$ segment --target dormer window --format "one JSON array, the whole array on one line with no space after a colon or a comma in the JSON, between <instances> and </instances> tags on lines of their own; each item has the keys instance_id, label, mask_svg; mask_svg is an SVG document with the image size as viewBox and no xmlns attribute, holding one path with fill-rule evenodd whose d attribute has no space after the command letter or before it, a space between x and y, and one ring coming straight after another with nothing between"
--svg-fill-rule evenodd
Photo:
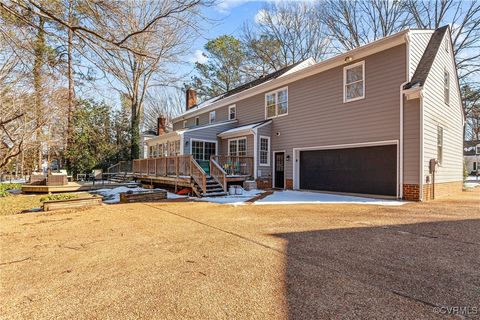
<instances>
[{"instance_id":1,"label":"dormer window","mask_svg":"<svg viewBox=\"0 0 480 320\"><path fill-rule=\"evenodd\" d=\"M344 99L344 103L359 100L365 98L365 63L366 62L362 61L357 63L344 67Z\"/></svg>"}]
</instances>

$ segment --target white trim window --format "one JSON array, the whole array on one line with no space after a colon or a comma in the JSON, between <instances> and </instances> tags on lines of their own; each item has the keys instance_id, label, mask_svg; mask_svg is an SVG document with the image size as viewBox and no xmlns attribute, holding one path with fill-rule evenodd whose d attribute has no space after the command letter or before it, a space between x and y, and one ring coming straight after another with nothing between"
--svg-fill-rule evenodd
<instances>
[{"instance_id":1,"label":"white trim window","mask_svg":"<svg viewBox=\"0 0 480 320\"><path fill-rule=\"evenodd\" d=\"M232 105L228 107L229 120L235 120L236 118L236 105Z\"/></svg>"},{"instance_id":2,"label":"white trim window","mask_svg":"<svg viewBox=\"0 0 480 320\"><path fill-rule=\"evenodd\" d=\"M211 156L216 154L216 149L217 143L212 141L207 141L191 139L191 153L195 161L209 161Z\"/></svg>"},{"instance_id":3,"label":"white trim window","mask_svg":"<svg viewBox=\"0 0 480 320\"><path fill-rule=\"evenodd\" d=\"M199 126L200 122L198 115L196 118L195 116L195 126Z\"/></svg>"},{"instance_id":4,"label":"white trim window","mask_svg":"<svg viewBox=\"0 0 480 320\"><path fill-rule=\"evenodd\" d=\"M288 86L275 91L265 94L265 119L269 119L289 114L288 113Z\"/></svg>"},{"instance_id":5,"label":"white trim window","mask_svg":"<svg viewBox=\"0 0 480 320\"><path fill-rule=\"evenodd\" d=\"M183 123L183 128L186 128L187 126L187 120L184 120Z\"/></svg>"},{"instance_id":6,"label":"white trim window","mask_svg":"<svg viewBox=\"0 0 480 320\"><path fill-rule=\"evenodd\" d=\"M231 139L228 140L228 155L231 156L246 156L247 154L247 140L246 136L241 138Z\"/></svg>"},{"instance_id":7,"label":"white trim window","mask_svg":"<svg viewBox=\"0 0 480 320\"><path fill-rule=\"evenodd\" d=\"M359 100L365 98L365 63L366 62L362 61L357 63L344 67L343 85L344 97L344 103Z\"/></svg>"},{"instance_id":8,"label":"white trim window","mask_svg":"<svg viewBox=\"0 0 480 320\"><path fill-rule=\"evenodd\" d=\"M449 73L445 68L444 73L444 100L445 104L449 105L450 89L450 78Z\"/></svg>"},{"instance_id":9,"label":"white trim window","mask_svg":"<svg viewBox=\"0 0 480 320\"><path fill-rule=\"evenodd\" d=\"M262 136L260 136L259 141L259 164L262 166L269 166L270 164L270 137Z\"/></svg>"},{"instance_id":10,"label":"white trim window","mask_svg":"<svg viewBox=\"0 0 480 320\"><path fill-rule=\"evenodd\" d=\"M440 165L441 163L442 165L443 157L443 129L441 126L437 126L437 159Z\"/></svg>"},{"instance_id":11,"label":"white trim window","mask_svg":"<svg viewBox=\"0 0 480 320\"><path fill-rule=\"evenodd\" d=\"M209 114L209 122L210 124L215 122L216 120L216 111L211 111Z\"/></svg>"}]
</instances>

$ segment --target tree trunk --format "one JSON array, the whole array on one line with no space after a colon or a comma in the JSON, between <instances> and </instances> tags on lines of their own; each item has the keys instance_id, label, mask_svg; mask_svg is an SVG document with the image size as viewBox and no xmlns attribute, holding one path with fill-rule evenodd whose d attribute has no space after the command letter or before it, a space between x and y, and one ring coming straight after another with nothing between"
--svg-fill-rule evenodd
<instances>
[{"instance_id":1,"label":"tree trunk","mask_svg":"<svg viewBox=\"0 0 480 320\"><path fill-rule=\"evenodd\" d=\"M74 90L73 67L72 55L73 39L73 31L70 29L68 29L67 57L67 62L68 92L68 104L67 127L67 134L65 146L64 150L67 151L68 147L72 144L73 134L73 118L75 94ZM72 23L73 16L72 3L70 0L69 7L69 22ZM68 158L66 158L67 166L69 166L70 162Z\"/></svg>"},{"instance_id":2,"label":"tree trunk","mask_svg":"<svg viewBox=\"0 0 480 320\"><path fill-rule=\"evenodd\" d=\"M42 71L42 67L44 63L45 39L45 34L44 29L45 21L41 16L39 19L38 30L36 37L35 47L34 50L35 58L33 68L33 76L35 96L35 110L37 126L38 128L36 134L36 154L37 170L41 170L42 166L42 133L43 113L43 102Z\"/></svg>"},{"instance_id":3,"label":"tree trunk","mask_svg":"<svg viewBox=\"0 0 480 320\"><path fill-rule=\"evenodd\" d=\"M139 158L140 150L140 124L139 109L140 107L137 102L136 99L132 99L131 112L131 159L137 159Z\"/></svg>"}]
</instances>

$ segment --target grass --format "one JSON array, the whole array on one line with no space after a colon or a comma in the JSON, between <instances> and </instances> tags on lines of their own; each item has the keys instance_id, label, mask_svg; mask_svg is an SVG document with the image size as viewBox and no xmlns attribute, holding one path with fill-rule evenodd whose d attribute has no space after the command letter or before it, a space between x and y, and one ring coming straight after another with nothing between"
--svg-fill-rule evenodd
<instances>
[{"instance_id":1,"label":"grass","mask_svg":"<svg viewBox=\"0 0 480 320\"><path fill-rule=\"evenodd\" d=\"M77 198L80 196L89 195L85 193L78 193L76 194L63 194L41 195L27 195L23 194L11 195L4 197L0 197L0 216L5 215L13 215L22 213L23 211L41 207L44 201L55 200L61 200Z\"/></svg>"},{"instance_id":2,"label":"grass","mask_svg":"<svg viewBox=\"0 0 480 320\"><path fill-rule=\"evenodd\" d=\"M40 199L41 202L56 200L66 200L78 198L78 196L74 194L50 194L52 195L45 196Z\"/></svg>"},{"instance_id":3,"label":"grass","mask_svg":"<svg viewBox=\"0 0 480 320\"><path fill-rule=\"evenodd\" d=\"M11 195L6 191L9 190L20 190L21 188L21 184L19 183L3 183L1 184L0 185L0 197L5 197Z\"/></svg>"},{"instance_id":4,"label":"grass","mask_svg":"<svg viewBox=\"0 0 480 320\"><path fill-rule=\"evenodd\" d=\"M10 215L22 213L23 210L29 210L29 209L41 207L42 204L40 199L44 196L42 195L11 195L6 197L0 198L0 215Z\"/></svg>"}]
</instances>

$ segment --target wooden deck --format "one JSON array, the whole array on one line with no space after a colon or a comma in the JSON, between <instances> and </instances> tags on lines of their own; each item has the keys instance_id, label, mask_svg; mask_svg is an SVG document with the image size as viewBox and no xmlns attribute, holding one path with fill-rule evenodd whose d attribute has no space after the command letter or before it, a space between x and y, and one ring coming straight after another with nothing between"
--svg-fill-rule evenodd
<instances>
[{"instance_id":1,"label":"wooden deck","mask_svg":"<svg viewBox=\"0 0 480 320\"><path fill-rule=\"evenodd\" d=\"M136 184L134 183L117 183L111 182L107 183L97 182L94 184L91 182L68 182L68 185L58 186L34 185L26 184L22 185L22 192L27 193L54 193L69 192L88 191L102 189L112 189L117 187L126 186L131 186Z\"/></svg>"}]
</instances>

